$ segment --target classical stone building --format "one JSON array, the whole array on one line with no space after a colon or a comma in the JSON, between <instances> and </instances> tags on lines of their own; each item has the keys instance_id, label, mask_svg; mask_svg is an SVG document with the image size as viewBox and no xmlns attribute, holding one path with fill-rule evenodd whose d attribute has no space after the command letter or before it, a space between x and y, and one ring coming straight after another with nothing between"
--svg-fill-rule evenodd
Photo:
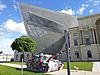
<instances>
[{"instance_id":1,"label":"classical stone building","mask_svg":"<svg viewBox=\"0 0 100 75\"><path fill-rule=\"evenodd\" d=\"M60 56L57 58L61 59L66 60L66 51L64 46L65 40L64 31L65 29L68 30L69 36L69 41L70 49L69 47L70 53L70 57L72 61L81 61L96 60L100 60L100 25L100 13L87 16L73 16L61 13L54 11L53 11L46 9L33 6L20 3L19 5L21 10L21 12L23 19L24 23L28 36L36 40L37 44L35 48L35 50L34 54L40 53L41 52L51 54L57 54ZM16 52L15 54L15 59L16 57Z\"/></svg>"},{"instance_id":2,"label":"classical stone building","mask_svg":"<svg viewBox=\"0 0 100 75\"><path fill-rule=\"evenodd\" d=\"M70 50L71 58L75 60L100 60L100 14L96 14L88 16L84 17L81 17L77 18L78 22L79 22L79 26L71 28L69 28L70 44Z\"/></svg>"}]
</instances>

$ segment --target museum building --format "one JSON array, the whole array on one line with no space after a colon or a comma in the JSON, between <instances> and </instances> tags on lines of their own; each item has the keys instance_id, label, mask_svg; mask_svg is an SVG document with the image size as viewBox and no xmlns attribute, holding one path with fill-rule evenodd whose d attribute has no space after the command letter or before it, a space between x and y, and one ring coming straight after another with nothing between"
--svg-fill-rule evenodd
<instances>
[{"instance_id":1,"label":"museum building","mask_svg":"<svg viewBox=\"0 0 100 75\"><path fill-rule=\"evenodd\" d=\"M64 30L67 30L68 32L68 36L69 36L68 40L69 44L70 56L71 61L95 61L100 60L100 26L100 13L96 14L94 14L87 16L74 16L62 13L55 11L50 10L38 7L30 5L22 4L24 3L19 3L19 8L20 6L21 13L24 23L28 36L36 40L37 44L33 53L34 54L42 53L47 54L58 55L58 59L65 60L66 60L66 56L65 41L65 35ZM16 61L20 61L22 53L15 51L14 56L14 60ZM32 55L32 54L27 52L25 52L24 59L24 61L26 61L33 56Z\"/></svg>"}]
</instances>

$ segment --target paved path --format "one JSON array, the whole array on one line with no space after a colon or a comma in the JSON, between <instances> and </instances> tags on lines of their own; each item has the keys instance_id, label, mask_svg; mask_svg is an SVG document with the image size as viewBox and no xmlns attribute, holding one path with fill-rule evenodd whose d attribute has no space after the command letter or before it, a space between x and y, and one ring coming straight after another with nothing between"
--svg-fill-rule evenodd
<instances>
[{"instance_id":1,"label":"paved path","mask_svg":"<svg viewBox=\"0 0 100 75\"><path fill-rule=\"evenodd\" d=\"M99 72L95 72L83 71L79 71L71 70L71 75L100 75L100 73ZM52 72L46 73L46 74L59 75L67 75L67 70L65 69L61 69L63 70Z\"/></svg>"},{"instance_id":2,"label":"paved path","mask_svg":"<svg viewBox=\"0 0 100 75\"><path fill-rule=\"evenodd\" d=\"M93 62L93 65L92 72L100 72L100 62Z\"/></svg>"},{"instance_id":3,"label":"paved path","mask_svg":"<svg viewBox=\"0 0 100 75\"><path fill-rule=\"evenodd\" d=\"M4 63L0 63L0 65L11 66L9 67L21 68L21 65L16 64ZM23 65L23 68L26 68L26 65Z\"/></svg>"}]
</instances>

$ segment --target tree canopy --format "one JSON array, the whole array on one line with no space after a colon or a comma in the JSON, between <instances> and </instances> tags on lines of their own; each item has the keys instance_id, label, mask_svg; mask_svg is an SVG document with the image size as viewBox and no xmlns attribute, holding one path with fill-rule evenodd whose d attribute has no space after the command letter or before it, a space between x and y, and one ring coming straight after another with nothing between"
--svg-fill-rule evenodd
<instances>
[{"instance_id":1,"label":"tree canopy","mask_svg":"<svg viewBox=\"0 0 100 75\"><path fill-rule=\"evenodd\" d=\"M21 37L15 39L15 40L11 45L12 50L17 50L19 52L33 52L34 48L36 44L35 40L34 40L30 38L25 36L21 36Z\"/></svg>"}]
</instances>

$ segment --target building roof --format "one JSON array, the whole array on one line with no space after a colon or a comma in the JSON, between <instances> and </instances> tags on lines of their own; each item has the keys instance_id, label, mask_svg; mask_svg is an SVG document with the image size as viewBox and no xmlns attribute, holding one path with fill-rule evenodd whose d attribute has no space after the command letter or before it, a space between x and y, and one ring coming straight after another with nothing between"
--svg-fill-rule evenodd
<instances>
[{"instance_id":1,"label":"building roof","mask_svg":"<svg viewBox=\"0 0 100 75\"><path fill-rule=\"evenodd\" d=\"M4 54L0 54L0 56L7 56Z\"/></svg>"},{"instance_id":2,"label":"building roof","mask_svg":"<svg viewBox=\"0 0 100 75\"><path fill-rule=\"evenodd\" d=\"M86 16L82 16L78 17L78 20L80 20L93 17L100 16L100 13L95 13L97 14L93 14Z\"/></svg>"}]
</instances>

